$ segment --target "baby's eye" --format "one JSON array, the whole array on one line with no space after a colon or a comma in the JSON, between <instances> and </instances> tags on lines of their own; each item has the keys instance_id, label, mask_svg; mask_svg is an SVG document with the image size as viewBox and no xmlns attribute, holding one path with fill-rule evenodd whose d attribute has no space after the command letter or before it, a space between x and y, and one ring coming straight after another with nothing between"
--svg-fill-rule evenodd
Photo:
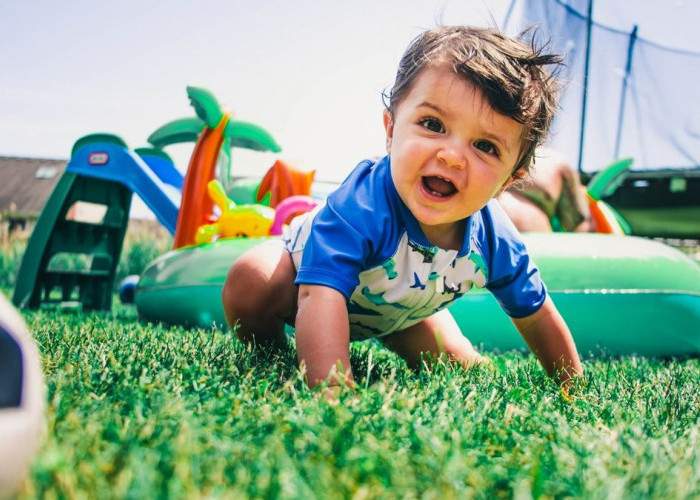
<instances>
[{"instance_id":1,"label":"baby's eye","mask_svg":"<svg viewBox=\"0 0 700 500\"><path fill-rule=\"evenodd\" d=\"M489 141L484 140L480 140L475 143L476 148L488 154L493 154L491 155L499 156L499 152L495 145Z\"/></svg>"},{"instance_id":2,"label":"baby's eye","mask_svg":"<svg viewBox=\"0 0 700 500\"><path fill-rule=\"evenodd\" d=\"M428 130L432 132L439 133L443 133L444 129L443 124L438 119L430 117L420 119L419 124Z\"/></svg>"}]
</instances>

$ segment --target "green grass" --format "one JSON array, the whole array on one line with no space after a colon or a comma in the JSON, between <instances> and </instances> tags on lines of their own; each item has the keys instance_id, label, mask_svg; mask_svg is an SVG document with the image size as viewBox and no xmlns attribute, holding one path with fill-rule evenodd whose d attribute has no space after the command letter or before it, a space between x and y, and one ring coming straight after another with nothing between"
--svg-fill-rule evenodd
<instances>
[{"instance_id":1,"label":"green grass","mask_svg":"<svg viewBox=\"0 0 700 500\"><path fill-rule=\"evenodd\" d=\"M566 398L543 373L532 357L513 353L494 357L495 368L466 370L438 363L433 373L413 373L394 355L370 343L352 344L352 363L359 389L341 394L339 403L333 405L306 387L297 369L293 344L288 352L276 353L245 347L228 333L140 324L132 310L120 308L114 317L46 310L24 314L40 348L48 391L47 432L19 498L383 498L698 498L700 494L699 360L665 361L636 359L586 361L587 382Z\"/></svg>"}]
</instances>

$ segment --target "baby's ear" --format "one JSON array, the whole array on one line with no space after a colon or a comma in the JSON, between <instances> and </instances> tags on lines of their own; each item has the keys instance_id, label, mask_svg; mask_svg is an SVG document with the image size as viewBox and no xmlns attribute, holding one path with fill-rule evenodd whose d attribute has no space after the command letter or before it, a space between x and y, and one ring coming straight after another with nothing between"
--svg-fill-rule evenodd
<instances>
[{"instance_id":1,"label":"baby's ear","mask_svg":"<svg viewBox=\"0 0 700 500\"><path fill-rule=\"evenodd\" d=\"M388 109L385 109L383 113L383 121L385 129L386 135L386 145L387 153L391 153L390 152L393 136L393 119L391 113Z\"/></svg>"}]
</instances>

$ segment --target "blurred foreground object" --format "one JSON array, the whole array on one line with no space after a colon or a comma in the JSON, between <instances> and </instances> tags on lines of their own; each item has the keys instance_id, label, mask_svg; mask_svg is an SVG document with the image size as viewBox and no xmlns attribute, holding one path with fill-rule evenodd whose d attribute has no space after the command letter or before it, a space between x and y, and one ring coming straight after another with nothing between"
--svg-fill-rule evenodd
<instances>
[{"instance_id":1,"label":"blurred foreground object","mask_svg":"<svg viewBox=\"0 0 700 500\"><path fill-rule=\"evenodd\" d=\"M5 297L0 294L0 499L9 498L15 492L26 475L31 461L38 447L43 428L44 402L45 395L42 372L38 352L24 322L18 313Z\"/></svg>"}]
</instances>

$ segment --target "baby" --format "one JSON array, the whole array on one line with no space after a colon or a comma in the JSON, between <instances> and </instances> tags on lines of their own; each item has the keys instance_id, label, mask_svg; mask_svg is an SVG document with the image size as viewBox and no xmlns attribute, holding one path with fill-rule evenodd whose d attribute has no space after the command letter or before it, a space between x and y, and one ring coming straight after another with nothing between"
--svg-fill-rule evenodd
<instances>
[{"instance_id":1,"label":"baby","mask_svg":"<svg viewBox=\"0 0 700 500\"><path fill-rule=\"evenodd\" d=\"M352 384L349 341L375 337L415 368L425 359L442 355L467 367L485 361L460 330L447 307L472 287L490 289L547 372L565 382L583 371L569 328L552 302L519 234L494 198L529 170L535 148L543 141L558 103L558 81L544 68L561 63L559 56L544 54L529 45L507 37L495 30L458 26L429 29L414 40L403 55L383 118L388 155L378 160L363 160L322 206L293 220L283 240L266 242L242 255L232 266L221 294L227 321L241 340L259 343L284 343L284 324L294 325L298 358L312 387L325 380L331 385Z\"/></svg>"}]
</instances>

